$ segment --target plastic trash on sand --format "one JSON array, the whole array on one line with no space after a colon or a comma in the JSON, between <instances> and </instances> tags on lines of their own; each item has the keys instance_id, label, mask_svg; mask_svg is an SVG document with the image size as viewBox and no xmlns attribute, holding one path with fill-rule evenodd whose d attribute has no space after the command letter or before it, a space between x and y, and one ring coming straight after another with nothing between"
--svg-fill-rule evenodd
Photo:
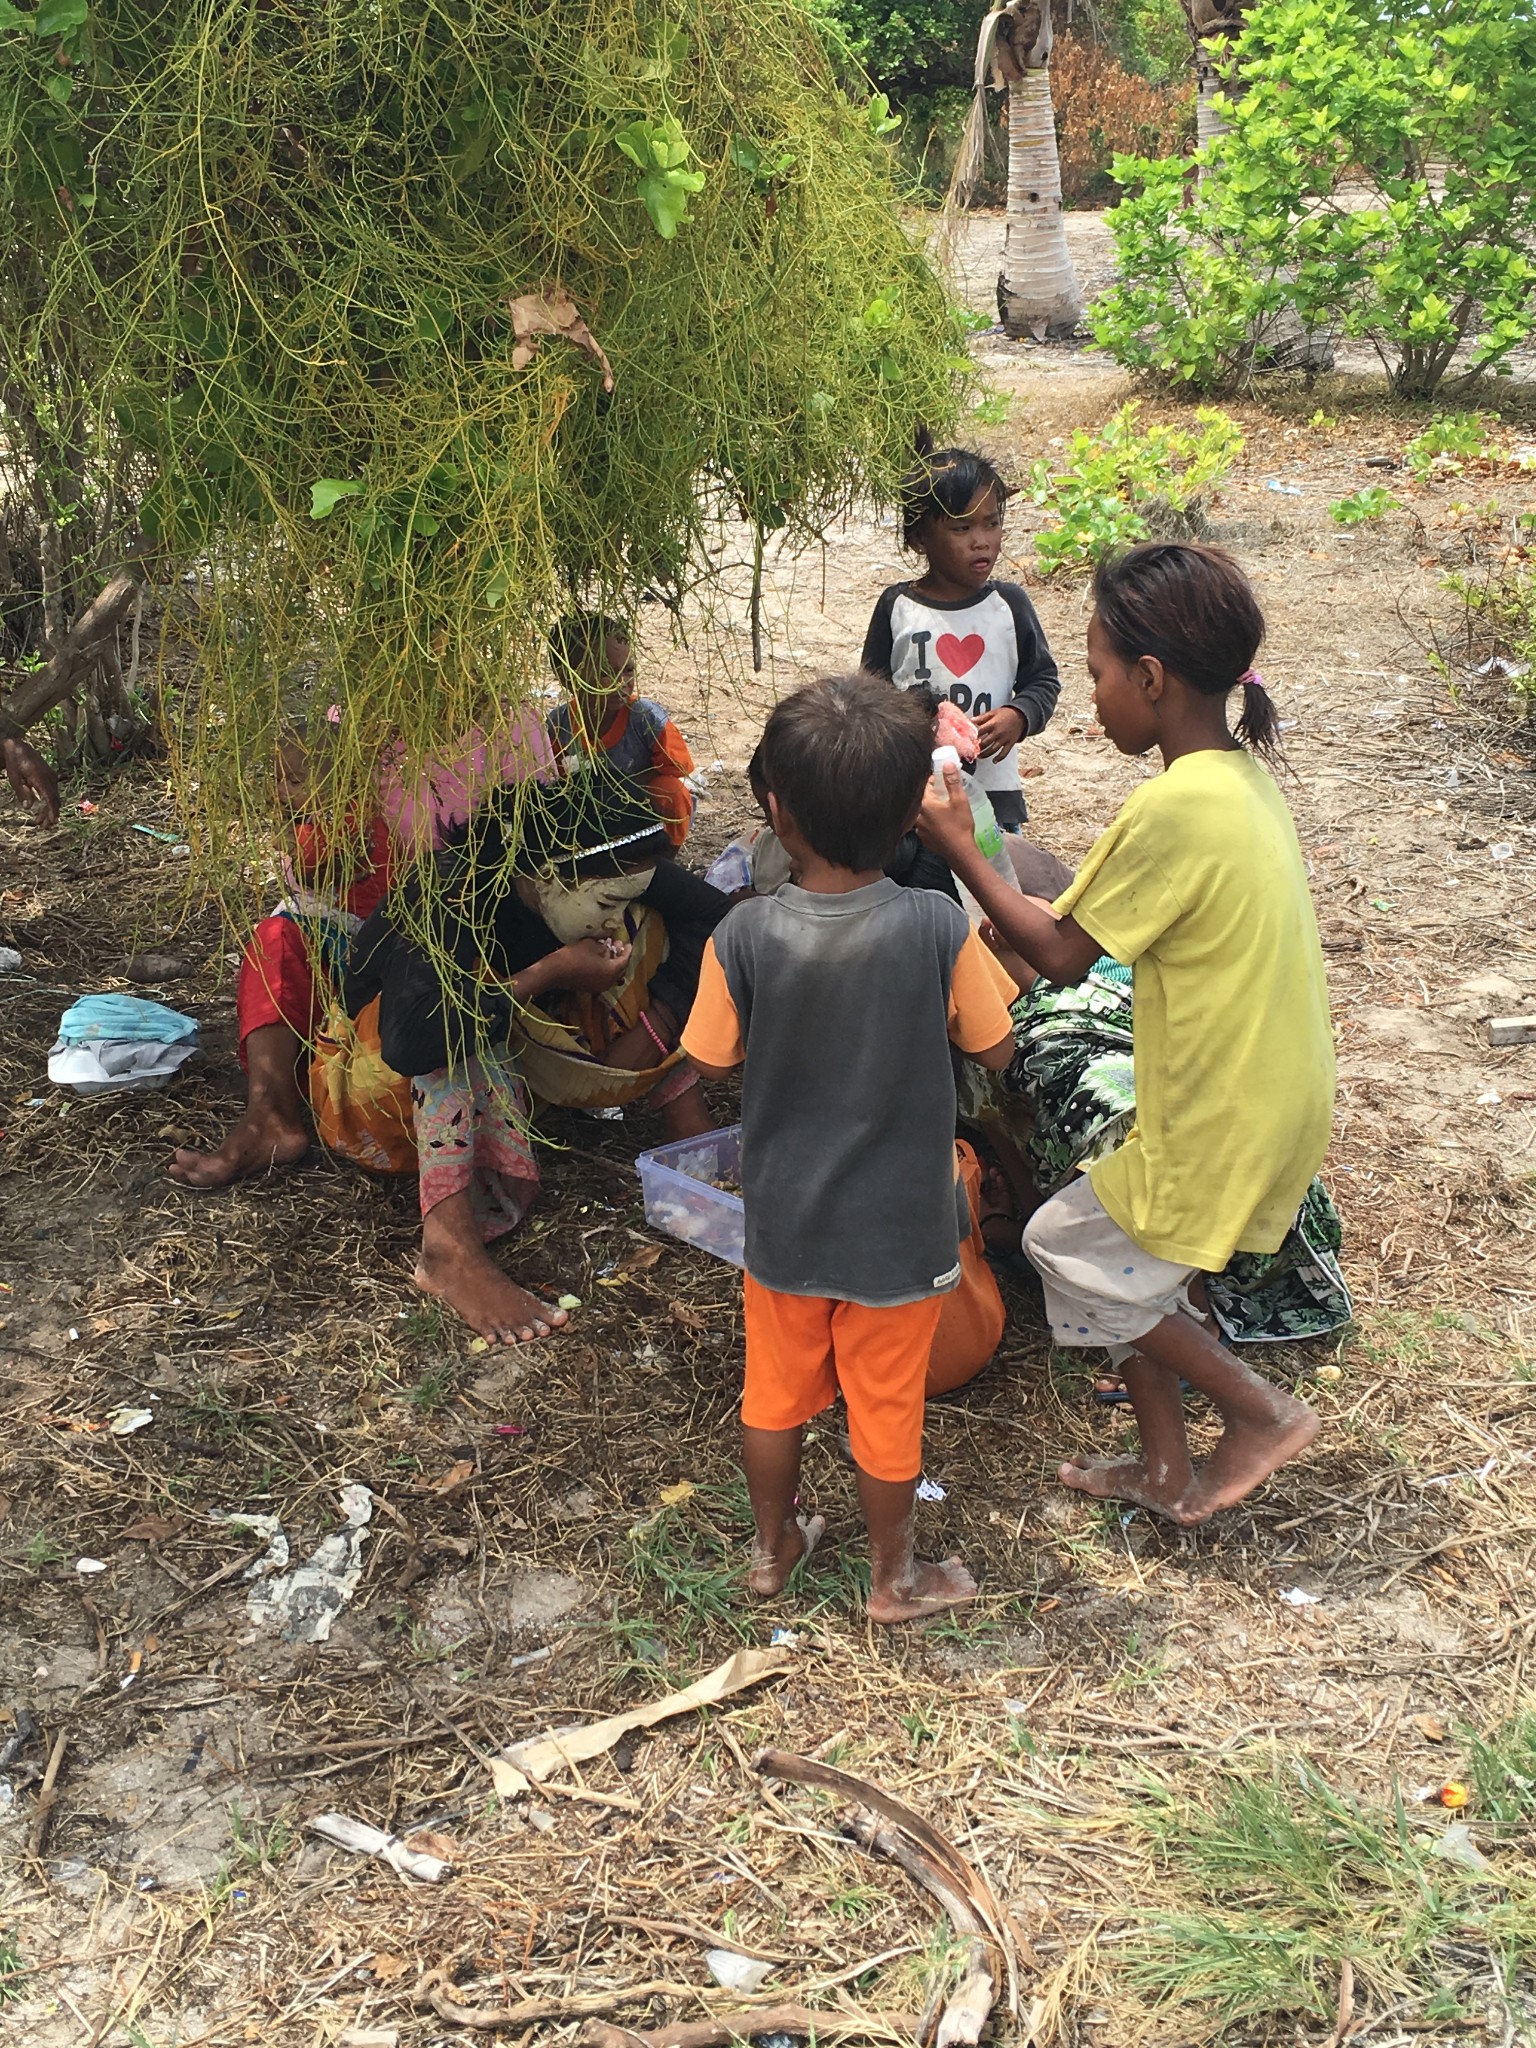
<instances>
[{"instance_id":1,"label":"plastic trash on sand","mask_svg":"<svg viewBox=\"0 0 1536 2048\"><path fill-rule=\"evenodd\" d=\"M336 1617L354 1595L362 1573L362 1547L374 1504L368 1488L351 1483L340 1490L343 1527L324 1538L307 1561L291 1571L284 1571L290 1556L288 1539L276 1517L230 1513L217 1518L231 1527L244 1527L268 1543L268 1550L244 1574L252 1583L246 1610L255 1625L277 1628L286 1641L300 1643L327 1641Z\"/></svg>"},{"instance_id":2,"label":"plastic trash on sand","mask_svg":"<svg viewBox=\"0 0 1536 2048\"><path fill-rule=\"evenodd\" d=\"M727 1949L713 1948L706 1951L704 1961L716 1983L726 1989L750 1994L760 1989L775 1967L772 1963L750 1959Z\"/></svg>"},{"instance_id":3,"label":"plastic trash on sand","mask_svg":"<svg viewBox=\"0 0 1536 2048\"><path fill-rule=\"evenodd\" d=\"M404 1841L369 1824L338 1813L328 1813L312 1817L305 1823L307 1830L352 1853L378 1857L400 1873L428 1882L438 1882L452 1866L447 1859L411 1847L409 1840Z\"/></svg>"},{"instance_id":4,"label":"plastic trash on sand","mask_svg":"<svg viewBox=\"0 0 1536 2048\"><path fill-rule=\"evenodd\" d=\"M199 1049L197 1021L149 999L113 993L83 996L64 1013L48 1062L49 1080L82 1095L164 1086Z\"/></svg>"}]
</instances>

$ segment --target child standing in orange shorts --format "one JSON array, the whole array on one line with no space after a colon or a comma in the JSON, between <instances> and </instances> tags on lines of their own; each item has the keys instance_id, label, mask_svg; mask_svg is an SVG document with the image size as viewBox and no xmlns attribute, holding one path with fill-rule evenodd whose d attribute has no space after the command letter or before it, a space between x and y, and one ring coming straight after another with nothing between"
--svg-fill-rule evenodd
<instances>
[{"instance_id":1,"label":"child standing in orange shorts","mask_svg":"<svg viewBox=\"0 0 1536 2048\"><path fill-rule=\"evenodd\" d=\"M974 1597L977 1586L958 1558L923 1563L913 1555L913 1506L920 1469L925 1380L943 1299L960 1281L959 1243L970 1214L955 1172L955 1094L950 1044L998 1071L1014 1057L1009 981L948 896L893 884L882 870L917 814L930 770L932 722L919 700L867 675L820 680L778 704L761 743L770 819L796 874L774 894L739 903L706 947L697 998L681 1041L696 1067L718 1079L742 1065L742 1171L746 1218L744 1464L756 1530L749 1584L759 1595L777 1594L822 1533L822 1519L796 1516L803 1427L842 1391L871 1553L870 1618L884 1623L918 1619Z\"/></svg>"}]
</instances>

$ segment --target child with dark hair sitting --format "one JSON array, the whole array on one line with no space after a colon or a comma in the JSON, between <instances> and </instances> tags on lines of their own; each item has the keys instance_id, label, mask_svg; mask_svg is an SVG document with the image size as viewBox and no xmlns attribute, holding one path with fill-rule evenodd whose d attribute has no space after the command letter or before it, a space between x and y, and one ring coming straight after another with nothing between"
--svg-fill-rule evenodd
<instances>
[{"instance_id":1,"label":"child with dark hair sitting","mask_svg":"<svg viewBox=\"0 0 1536 2048\"><path fill-rule=\"evenodd\" d=\"M944 1296L961 1281L959 1246L970 1212L956 1173L953 1045L997 1071L1014 1057L1009 981L973 933L959 905L936 891L901 889L882 870L916 817L930 770L931 718L918 698L863 675L825 678L777 705L761 742L768 812L796 879L739 904L709 940L682 1045L699 1072L719 1078L742 1066L742 1166L746 1216L744 1465L757 1529L749 1585L774 1596L823 1532L821 1519L796 1516L803 1427L843 1391L871 1555L870 1617L883 1623L921 1618L974 1597L976 1585L957 1557L930 1564L913 1555L913 1506L920 1469L925 1385Z\"/></svg>"},{"instance_id":2,"label":"child with dark hair sitting","mask_svg":"<svg viewBox=\"0 0 1536 2048\"><path fill-rule=\"evenodd\" d=\"M580 766L603 754L611 770L646 789L665 827L672 849L680 848L687 836L694 800L685 780L695 766L687 741L662 704L636 693L636 669L631 632L627 625L595 613L579 613L560 620L549 636L552 666L568 697L549 714L548 735L556 759L569 766Z\"/></svg>"}]
</instances>

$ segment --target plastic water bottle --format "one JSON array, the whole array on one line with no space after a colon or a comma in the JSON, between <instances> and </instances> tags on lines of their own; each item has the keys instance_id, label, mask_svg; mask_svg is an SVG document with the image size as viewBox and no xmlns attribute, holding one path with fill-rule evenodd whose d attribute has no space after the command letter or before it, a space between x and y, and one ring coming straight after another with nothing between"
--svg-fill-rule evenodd
<instances>
[{"instance_id":1,"label":"plastic water bottle","mask_svg":"<svg viewBox=\"0 0 1536 2048\"><path fill-rule=\"evenodd\" d=\"M1018 888L1017 877L1002 832L985 789L980 786L973 773L965 770L956 748L946 745L932 751L933 780L936 794L946 794L945 770L951 764L961 772L972 814L974 837L979 850L997 875L1011 888Z\"/></svg>"}]
</instances>

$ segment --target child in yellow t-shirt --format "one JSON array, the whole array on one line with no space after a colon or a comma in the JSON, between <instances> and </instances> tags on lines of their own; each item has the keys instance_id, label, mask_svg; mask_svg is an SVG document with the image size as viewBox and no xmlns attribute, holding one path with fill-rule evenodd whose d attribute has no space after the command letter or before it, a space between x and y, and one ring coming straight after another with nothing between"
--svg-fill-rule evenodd
<instances>
[{"instance_id":1,"label":"child in yellow t-shirt","mask_svg":"<svg viewBox=\"0 0 1536 2048\"><path fill-rule=\"evenodd\" d=\"M1273 754L1278 726L1273 705L1251 665L1265 629L1256 598L1236 562L1217 548L1145 542L1099 567L1086 645L1098 719L1123 754L1161 753L1164 772L1136 789L1053 908L1003 887L976 850L968 802L953 773L947 798L928 797L919 830L984 906L1001 941L1053 982L1076 983L1103 952L1134 969L1136 1125L1123 1146L1036 1210L1024 1231L1023 1247L1040 1272L1054 1341L1107 1348L1126 1382L1141 1433L1141 1459L1073 1460L1059 1468L1062 1482L1096 1497L1130 1499L1188 1526L1243 1498L1316 1435L1318 1420L1305 1404L1271 1387L1217 1340L1190 1291L1237 1252L1278 1250L1328 1146L1336 1075L1323 959L1301 851L1289 810L1258 754ZM1181 1376L1215 1403L1225 1426L1219 1444L1198 1470L1190 1459L1179 1388ZM1239 687L1244 701L1235 734L1227 729L1226 700Z\"/></svg>"}]
</instances>

